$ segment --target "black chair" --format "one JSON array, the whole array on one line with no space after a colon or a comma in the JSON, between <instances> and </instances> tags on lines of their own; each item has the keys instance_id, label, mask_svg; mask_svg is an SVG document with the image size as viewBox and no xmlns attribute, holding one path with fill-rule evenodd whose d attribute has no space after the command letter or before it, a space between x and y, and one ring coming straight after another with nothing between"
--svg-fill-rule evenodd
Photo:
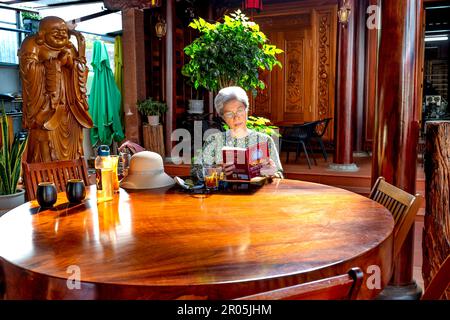
<instances>
[{"instance_id":1,"label":"black chair","mask_svg":"<svg viewBox=\"0 0 450 320\"><path fill-rule=\"evenodd\" d=\"M296 155L295 161L297 161L302 148L306 158L308 163L309 168L311 168L311 161L308 154L307 147L310 149L314 162L316 162L310 143L311 138L313 137L316 125L314 122L310 122L299 125L280 127L282 131L281 146L292 145L295 147ZM289 157L290 149L286 147L287 154L286 163L290 162L289 161Z\"/></svg>"},{"instance_id":2,"label":"black chair","mask_svg":"<svg viewBox=\"0 0 450 320\"><path fill-rule=\"evenodd\" d=\"M327 160L327 154L322 138L326 131L330 121L333 119L331 118L325 118L325 119L313 122L314 124L315 122L315 129L312 136L311 140L316 141L318 142L322 151L323 156L326 162Z\"/></svg>"}]
</instances>

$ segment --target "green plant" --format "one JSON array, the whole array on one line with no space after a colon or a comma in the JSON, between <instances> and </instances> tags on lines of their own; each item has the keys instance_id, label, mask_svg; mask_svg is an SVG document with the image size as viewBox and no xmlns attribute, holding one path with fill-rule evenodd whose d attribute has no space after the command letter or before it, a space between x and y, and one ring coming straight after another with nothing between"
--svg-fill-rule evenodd
<instances>
[{"instance_id":1,"label":"green plant","mask_svg":"<svg viewBox=\"0 0 450 320\"><path fill-rule=\"evenodd\" d=\"M247 18L242 12L238 10L230 16L225 15L223 23L210 24L201 18L193 20L188 26L200 32L200 36L189 45L184 48L184 52L191 58L189 62L182 67L182 74L187 77L196 89L201 86L210 91L217 91L221 88L234 85L239 86L256 94L256 88L265 89L265 83L259 79L259 70L271 70L275 64L281 67L281 63L276 59L276 54L283 52L274 45L270 45L264 33L260 31L259 26Z\"/></svg>"},{"instance_id":2,"label":"green plant","mask_svg":"<svg viewBox=\"0 0 450 320\"><path fill-rule=\"evenodd\" d=\"M22 19L39 20L41 20L42 17L37 13L22 11L21 13Z\"/></svg>"},{"instance_id":3,"label":"green plant","mask_svg":"<svg viewBox=\"0 0 450 320\"><path fill-rule=\"evenodd\" d=\"M22 156L25 150L28 138L27 136L21 137L17 134L16 134L12 143L10 143L9 135L8 131L9 127L7 117L3 108L0 120L2 139L2 146L0 150L0 175L1 179L0 186L0 195L7 195L16 193L18 180L19 180Z\"/></svg>"},{"instance_id":4,"label":"green plant","mask_svg":"<svg viewBox=\"0 0 450 320\"><path fill-rule=\"evenodd\" d=\"M167 110L167 105L166 103L154 100L151 97L145 100L137 102L137 108L139 112L146 116L160 116L166 112Z\"/></svg>"},{"instance_id":5,"label":"green plant","mask_svg":"<svg viewBox=\"0 0 450 320\"><path fill-rule=\"evenodd\" d=\"M261 117L249 116L246 124L247 128L255 131L264 133L270 136L274 135L281 138L281 134L277 131L278 127L273 125L272 125L270 120L263 117ZM225 130L229 130L229 126L225 123L223 126Z\"/></svg>"}]
</instances>

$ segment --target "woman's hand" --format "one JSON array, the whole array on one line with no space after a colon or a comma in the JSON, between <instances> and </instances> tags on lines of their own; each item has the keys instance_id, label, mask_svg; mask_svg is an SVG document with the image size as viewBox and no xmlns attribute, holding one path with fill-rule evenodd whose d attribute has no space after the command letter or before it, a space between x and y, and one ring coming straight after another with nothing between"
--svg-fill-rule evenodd
<instances>
[{"instance_id":1,"label":"woman's hand","mask_svg":"<svg viewBox=\"0 0 450 320\"><path fill-rule=\"evenodd\" d=\"M235 166L232 162L232 164L228 164L224 163L222 166L223 166L223 169L225 176L231 175L233 172L235 168Z\"/></svg>"},{"instance_id":2,"label":"woman's hand","mask_svg":"<svg viewBox=\"0 0 450 320\"><path fill-rule=\"evenodd\" d=\"M260 173L262 176L266 176L270 177L274 176L277 171L277 168L274 161L271 159L269 159L269 163L261 168Z\"/></svg>"}]
</instances>

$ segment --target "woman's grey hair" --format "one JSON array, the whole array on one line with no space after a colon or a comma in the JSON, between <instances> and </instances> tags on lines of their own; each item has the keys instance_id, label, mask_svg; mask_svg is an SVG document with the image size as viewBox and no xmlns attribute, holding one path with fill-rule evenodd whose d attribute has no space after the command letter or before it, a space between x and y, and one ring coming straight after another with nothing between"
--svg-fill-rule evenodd
<instances>
[{"instance_id":1,"label":"woman's grey hair","mask_svg":"<svg viewBox=\"0 0 450 320\"><path fill-rule=\"evenodd\" d=\"M232 86L221 89L215 98L214 102L215 108L217 113L221 116L223 115L223 111L224 105L228 102L232 100L237 100L243 103L247 111L249 107L249 102L247 94L243 88L235 86Z\"/></svg>"}]
</instances>

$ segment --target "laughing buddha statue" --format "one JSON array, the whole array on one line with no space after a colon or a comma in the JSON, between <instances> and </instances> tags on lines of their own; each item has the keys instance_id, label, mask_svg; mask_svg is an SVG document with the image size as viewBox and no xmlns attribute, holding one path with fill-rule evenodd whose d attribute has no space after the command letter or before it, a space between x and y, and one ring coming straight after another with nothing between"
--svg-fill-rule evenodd
<instances>
[{"instance_id":1,"label":"laughing buddha statue","mask_svg":"<svg viewBox=\"0 0 450 320\"><path fill-rule=\"evenodd\" d=\"M20 74L22 79L23 101L23 127L29 131L27 162L48 162L58 160L67 160L80 158L83 154L83 128L91 128L93 123L88 111L86 92L86 83L88 72L85 56L85 41L80 32L69 29L64 20L57 17L47 17L41 20L38 33L27 37L22 44L18 54L20 62ZM69 40L72 34L76 37L78 44L78 51Z\"/></svg>"}]
</instances>

